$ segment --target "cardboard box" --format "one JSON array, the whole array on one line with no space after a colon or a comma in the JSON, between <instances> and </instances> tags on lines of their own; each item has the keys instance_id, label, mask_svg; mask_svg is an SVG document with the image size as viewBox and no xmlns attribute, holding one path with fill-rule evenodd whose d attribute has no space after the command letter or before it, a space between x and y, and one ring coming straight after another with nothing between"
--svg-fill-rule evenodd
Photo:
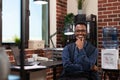
<instances>
[{"instance_id":1,"label":"cardboard box","mask_svg":"<svg viewBox=\"0 0 120 80\"><path fill-rule=\"evenodd\" d=\"M31 49L43 49L44 47L45 41L43 40L29 40L28 43L28 48Z\"/></svg>"}]
</instances>

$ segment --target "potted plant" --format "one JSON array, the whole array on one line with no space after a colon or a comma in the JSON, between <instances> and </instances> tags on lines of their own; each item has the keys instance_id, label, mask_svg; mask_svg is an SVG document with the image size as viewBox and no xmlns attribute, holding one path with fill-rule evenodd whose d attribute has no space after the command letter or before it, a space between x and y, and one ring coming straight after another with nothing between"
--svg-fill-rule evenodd
<instances>
[{"instance_id":1,"label":"potted plant","mask_svg":"<svg viewBox=\"0 0 120 80\"><path fill-rule=\"evenodd\" d=\"M64 30L65 30L65 35L68 35L68 34L66 34L66 33L68 33L69 31L71 32L71 31L73 31L74 15L73 13L69 13L65 16L65 19L64 19ZM69 34L70 35L70 34Z\"/></svg>"},{"instance_id":2,"label":"potted plant","mask_svg":"<svg viewBox=\"0 0 120 80\"><path fill-rule=\"evenodd\" d=\"M71 25L73 25L74 21L74 14L73 13L69 13L65 15L64 20L64 30L62 34L62 40L60 41L62 41L65 46L67 41L68 35L67 37L64 33L67 28Z\"/></svg>"},{"instance_id":3,"label":"potted plant","mask_svg":"<svg viewBox=\"0 0 120 80\"><path fill-rule=\"evenodd\" d=\"M71 24L75 23L74 22L74 14L72 13L68 13L64 18L64 24L66 28L66 25Z\"/></svg>"},{"instance_id":4,"label":"potted plant","mask_svg":"<svg viewBox=\"0 0 120 80\"><path fill-rule=\"evenodd\" d=\"M20 42L21 42L19 37L15 36L14 39L15 43L19 48L20 46Z\"/></svg>"},{"instance_id":5,"label":"potted plant","mask_svg":"<svg viewBox=\"0 0 120 80\"><path fill-rule=\"evenodd\" d=\"M84 0L77 0L78 6L78 14L80 14L81 13L82 15L82 8Z\"/></svg>"}]
</instances>

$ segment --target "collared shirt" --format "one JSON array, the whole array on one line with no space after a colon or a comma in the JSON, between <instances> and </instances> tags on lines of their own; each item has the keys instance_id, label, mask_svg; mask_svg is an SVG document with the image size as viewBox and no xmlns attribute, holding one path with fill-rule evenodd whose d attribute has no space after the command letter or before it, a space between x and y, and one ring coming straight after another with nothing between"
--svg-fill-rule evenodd
<instances>
[{"instance_id":1,"label":"collared shirt","mask_svg":"<svg viewBox=\"0 0 120 80\"><path fill-rule=\"evenodd\" d=\"M84 48L82 49L78 49L75 45L74 49L71 50L74 50L74 60L72 63L70 60L70 52L68 48L68 45L64 47L66 48L63 49L62 57L64 70L67 72L73 72L80 71L78 72L82 71L80 72L86 71L90 71L91 67L96 63L97 55L98 57L98 52L97 47L94 51L89 57L85 54L88 54L86 53ZM87 42L86 41L83 47L86 47Z\"/></svg>"}]
</instances>

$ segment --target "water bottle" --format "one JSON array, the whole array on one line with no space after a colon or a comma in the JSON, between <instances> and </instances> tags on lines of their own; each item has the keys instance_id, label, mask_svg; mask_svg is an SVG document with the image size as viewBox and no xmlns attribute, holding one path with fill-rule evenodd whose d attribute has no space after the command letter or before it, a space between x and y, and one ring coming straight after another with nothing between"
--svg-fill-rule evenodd
<instances>
[{"instance_id":1,"label":"water bottle","mask_svg":"<svg viewBox=\"0 0 120 80\"><path fill-rule=\"evenodd\" d=\"M118 37L118 32L116 27L104 27L103 30L103 38L102 45L103 43L103 48L112 49L117 49L119 45L118 44L118 40L117 35Z\"/></svg>"}]
</instances>

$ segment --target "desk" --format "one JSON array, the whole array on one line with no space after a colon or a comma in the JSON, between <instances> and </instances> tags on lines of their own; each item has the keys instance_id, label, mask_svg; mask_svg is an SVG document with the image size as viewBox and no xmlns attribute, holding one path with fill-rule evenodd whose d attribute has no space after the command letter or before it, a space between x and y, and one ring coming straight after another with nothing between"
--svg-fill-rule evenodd
<instances>
[{"instance_id":1,"label":"desk","mask_svg":"<svg viewBox=\"0 0 120 80\"><path fill-rule=\"evenodd\" d=\"M110 80L120 80L120 69L102 69L104 78L104 80L108 80L106 78L107 75L109 79Z\"/></svg>"},{"instance_id":2,"label":"desk","mask_svg":"<svg viewBox=\"0 0 120 80\"><path fill-rule=\"evenodd\" d=\"M58 66L62 66L62 61L40 61L41 63L41 65L38 65L37 69L36 67L29 69L25 68L24 71L25 69L26 80L30 80L30 73L33 72L46 69L48 68L52 68L53 70L53 80L56 80L56 67ZM11 69L13 71L19 72L20 70L21 69L15 66L12 66ZM41 66L41 67L40 68L40 66ZM47 67L44 67L45 66Z\"/></svg>"},{"instance_id":3,"label":"desk","mask_svg":"<svg viewBox=\"0 0 120 80\"><path fill-rule=\"evenodd\" d=\"M48 67L46 68L52 68L53 70L53 80L56 80L56 67L58 66L62 66L62 61L49 61L45 62L41 62L41 65L46 66Z\"/></svg>"}]
</instances>

